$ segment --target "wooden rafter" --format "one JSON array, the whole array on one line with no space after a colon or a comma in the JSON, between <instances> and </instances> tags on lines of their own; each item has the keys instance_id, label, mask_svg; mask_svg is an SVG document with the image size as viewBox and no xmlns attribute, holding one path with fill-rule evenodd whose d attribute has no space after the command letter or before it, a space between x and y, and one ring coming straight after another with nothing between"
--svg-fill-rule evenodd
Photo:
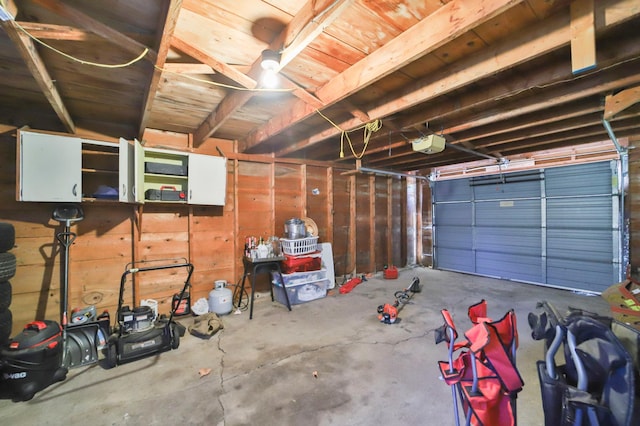
<instances>
[{"instance_id":1,"label":"wooden rafter","mask_svg":"<svg viewBox=\"0 0 640 426\"><path fill-rule=\"evenodd\" d=\"M139 125L138 135L139 139L142 139L151 111L153 103L161 77L161 71L165 64L170 46L170 40L175 28L178 17L182 4L182 0L171 0L168 4L167 9L163 15L164 21L159 27L163 30L159 32L158 53L156 57L155 65L149 83L145 87L144 101L142 107L142 112Z\"/></svg>"},{"instance_id":2,"label":"wooden rafter","mask_svg":"<svg viewBox=\"0 0 640 426\"><path fill-rule=\"evenodd\" d=\"M514 6L517 2L506 0L473 0L475 1L453 0L400 35L332 79L317 91L317 95L328 106L336 103L363 88L401 68L408 63L430 52ZM241 150L246 150L275 135L316 113L308 110L304 104L296 104L286 119L279 119L277 123L268 123L250 134L242 143Z\"/></svg>"},{"instance_id":3,"label":"wooden rafter","mask_svg":"<svg viewBox=\"0 0 640 426\"><path fill-rule=\"evenodd\" d=\"M34 3L61 16L71 20L81 27L101 36L105 39L119 46L137 56L141 54L148 47L94 19L73 7L63 3L58 0L33 0ZM149 49L145 57L148 60L155 63L157 56L155 52Z\"/></svg>"},{"instance_id":4,"label":"wooden rafter","mask_svg":"<svg viewBox=\"0 0 640 426\"><path fill-rule=\"evenodd\" d=\"M195 59L209 66L216 71L224 75L237 83L243 87L251 89L257 87L257 82L247 75L239 71L235 68L226 64L222 61L215 58L199 47L190 43L175 33L171 41L171 45L176 48Z\"/></svg>"},{"instance_id":5,"label":"wooden rafter","mask_svg":"<svg viewBox=\"0 0 640 426\"><path fill-rule=\"evenodd\" d=\"M490 49L459 61L450 67L417 81L404 91L403 95L394 94L379 101L377 105L367 110L372 120L381 118L442 95L504 70L510 69L530 59L541 56L568 44L570 39L570 17L567 13L550 17L529 32L512 37ZM605 0L596 3L596 13L607 17L607 19L597 20L597 31L612 27L635 16L640 16L640 9L636 7L635 0ZM337 135L338 131L334 128L329 128L287 149L291 152L305 148ZM270 124L268 124L251 135L249 141L258 141L277 133L276 129L270 131ZM361 125L357 119L351 119L338 123L341 129L349 130ZM484 122L467 123L469 128L490 123L506 117L483 117ZM444 133L465 130L461 128L445 129ZM517 114L517 111L511 111L507 114ZM633 16L629 16L629 11L633 12ZM402 123L406 126L413 123ZM275 155L283 155L279 151ZM546 107L553 106L550 102ZM386 48L385 46L374 53ZM281 126L283 130L287 126ZM405 33L397 38L403 37Z\"/></svg>"},{"instance_id":6,"label":"wooden rafter","mask_svg":"<svg viewBox=\"0 0 640 426\"><path fill-rule=\"evenodd\" d=\"M272 45L281 51L280 68L282 68L288 64L342 14L346 8L352 4L354 0L325 1L320 2L312 1L307 3L280 35Z\"/></svg>"},{"instance_id":7,"label":"wooden rafter","mask_svg":"<svg viewBox=\"0 0 640 426\"><path fill-rule=\"evenodd\" d=\"M70 133L75 133L75 125L56 87L31 38L21 30L19 30L14 21L4 21L1 23L3 28L18 50L31 74L65 128Z\"/></svg>"},{"instance_id":8,"label":"wooden rafter","mask_svg":"<svg viewBox=\"0 0 640 426\"><path fill-rule=\"evenodd\" d=\"M614 95L610 95L606 96L605 101L604 118L608 120L614 116L632 105L640 102L640 86L624 90Z\"/></svg>"},{"instance_id":9,"label":"wooden rafter","mask_svg":"<svg viewBox=\"0 0 640 426\"><path fill-rule=\"evenodd\" d=\"M279 51L284 47L284 56L279 63L281 67L293 58L293 53L300 51L306 47L320 32L315 31L319 28L323 29L340 16L344 8L354 0L323 0L319 1L309 0L288 25L268 47L273 50ZM210 136L236 111L252 98L253 93L243 92L233 92L224 98L216 110L212 111L195 132L194 137L196 145L200 143ZM261 58L257 58L250 68L249 75L257 75L260 70ZM306 99L302 99L305 95L301 95L299 88L292 93L299 97L305 106L310 100L316 104L311 95ZM311 26L314 30L306 31Z\"/></svg>"}]
</instances>

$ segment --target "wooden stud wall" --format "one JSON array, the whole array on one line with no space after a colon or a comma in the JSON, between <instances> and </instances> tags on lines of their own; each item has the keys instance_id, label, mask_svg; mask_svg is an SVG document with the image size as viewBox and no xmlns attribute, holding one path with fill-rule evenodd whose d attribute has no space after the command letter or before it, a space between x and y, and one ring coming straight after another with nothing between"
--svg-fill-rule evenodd
<instances>
[{"instance_id":1,"label":"wooden stud wall","mask_svg":"<svg viewBox=\"0 0 640 426\"><path fill-rule=\"evenodd\" d=\"M192 282L192 301L207 296L216 279L225 279L233 286L242 276L242 257L245 236L283 236L284 222L291 217L310 217L318 224L320 242L332 242L336 277L380 271L387 262L403 266L400 236L405 234L402 228L403 201L401 181L385 177L345 176L342 170L318 164L303 164L292 161L276 161L271 157L236 154L233 141L208 139L194 151L191 136L173 133L148 131L144 136L145 146L192 151L219 156L219 148L227 157L227 197L225 206L196 206L148 203L143 206L113 202L82 203L85 219L71 228L79 235L70 249L69 308L95 305L99 312L106 309L115 314L121 275L129 262L186 257L195 267ZM61 230L59 223L51 219L55 203L31 203L15 201L16 175L15 163L16 149L15 130L0 134L0 221L12 223L16 230L16 245L12 252L16 255L18 266L16 276L12 278L13 300L10 308L13 314L13 335L29 321L36 319L59 319L60 305L59 289L62 278L60 267L60 248L54 235ZM158 299L161 314L169 311L173 294L181 290L187 271L176 270L140 274L126 286L125 302L130 303L135 285L136 304L144 298ZM258 285L258 291L268 290L268 280Z\"/></svg>"}]
</instances>

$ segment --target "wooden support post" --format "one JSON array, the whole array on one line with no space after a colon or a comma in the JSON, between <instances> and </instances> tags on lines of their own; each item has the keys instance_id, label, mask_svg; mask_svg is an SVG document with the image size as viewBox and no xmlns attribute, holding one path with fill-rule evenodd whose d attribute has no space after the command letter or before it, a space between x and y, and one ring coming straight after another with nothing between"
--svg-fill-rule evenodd
<instances>
[{"instance_id":1,"label":"wooden support post","mask_svg":"<svg viewBox=\"0 0 640 426\"><path fill-rule=\"evenodd\" d=\"M331 241L330 241L333 245L334 225L334 192L333 177L334 169L330 166L326 171L327 189L327 193L326 197L327 199L326 218L327 228L326 232L327 238L331 237ZM335 253L335 248L333 250Z\"/></svg>"},{"instance_id":2,"label":"wooden support post","mask_svg":"<svg viewBox=\"0 0 640 426\"><path fill-rule=\"evenodd\" d=\"M594 12L594 0L573 0L570 6L571 24L571 47L572 73L577 74L592 69L596 67L595 23Z\"/></svg>"},{"instance_id":3,"label":"wooden support post","mask_svg":"<svg viewBox=\"0 0 640 426\"><path fill-rule=\"evenodd\" d=\"M376 272L376 239L375 241L376 233L376 184L376 176L372 174L369 178L369 259L368 272Z\"/></svg>"},{"instance_id":4,"label":"wooden support post","mask_svg":"<svg viewBox=\"0 0 640 426\"><path fill-rule=\"evenodd\" d=\"M349 274L356 272L356 224L357 226L356 217L356 200L357 196L356 191L356 176L349 176L349 198L350 208L348 240L348 250L347 257L349 261L344 271Z\"/></svg>"},{"instance_id":5,"label":"wooden support post","mask_svg":"<svg viewBox=\"0 0 640 426\"><path fill-rule=\"evenodd\" d=\"M387 216L386 221L387 225L386 240L386 264L390 266L394 263L393 260L393 217L393 180L391 177L387 177Z\"/></svg>"}]
</instances>

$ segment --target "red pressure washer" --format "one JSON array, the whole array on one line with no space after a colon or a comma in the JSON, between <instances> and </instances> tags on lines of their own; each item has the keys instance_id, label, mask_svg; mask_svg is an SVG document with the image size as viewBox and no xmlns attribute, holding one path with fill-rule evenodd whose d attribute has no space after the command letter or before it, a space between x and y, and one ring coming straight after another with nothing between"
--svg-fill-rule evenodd
<instances>
[{"instance_id":1,"label":"red pressure washer","mask_svg":"<svg viewBox=\"0 0 640 426\"><path fill-rule=\"evenodd\" d=\"M393 304L389 304L379 305L377 309L379 319L382 323L389 324L394 324L398 319L398 312L410 301L414 294L421 291L420 282L418 277L414 277L409 287L394 293L395 301Z\"/></svg>"}]
</instances>

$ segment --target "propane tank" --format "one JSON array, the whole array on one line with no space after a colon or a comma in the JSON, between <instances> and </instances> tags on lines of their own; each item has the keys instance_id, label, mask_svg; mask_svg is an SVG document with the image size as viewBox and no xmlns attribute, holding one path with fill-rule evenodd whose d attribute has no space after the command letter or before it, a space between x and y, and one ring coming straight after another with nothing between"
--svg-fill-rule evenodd
<instances>
[{"instance_id":1,"label":"propane tank","mask_svg":"<svg viewBox=\"0 0 640 426\"><path fill-rule=\"evenodd\" d=\"M231 312L233 299L232 292L226 286L226 280L216 280L214 289L209 294L208 302L209 306L209 311L221 315L227 314Z\"/></svg>"}]
</instances>

